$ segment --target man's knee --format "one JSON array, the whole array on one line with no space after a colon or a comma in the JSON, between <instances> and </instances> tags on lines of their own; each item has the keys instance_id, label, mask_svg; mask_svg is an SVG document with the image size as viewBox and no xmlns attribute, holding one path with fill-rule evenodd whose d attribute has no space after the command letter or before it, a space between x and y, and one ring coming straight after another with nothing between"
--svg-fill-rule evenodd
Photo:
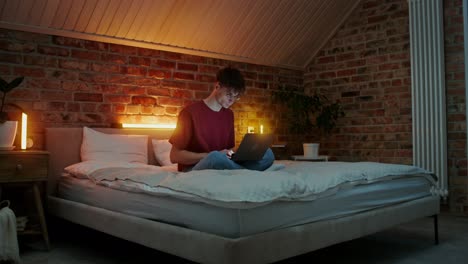
<instances>
[{"instance_id":1,"label":"man's knee","mask_svg":"<svg viewBox=\"0 0 468 264\"><path fill-rule=\"evenodd\" d=\"M264 158L268 159L269 161L270 159L274 160L274 155L273 151L269 148L268 148L264 156Z\"/></svg>"}]
</instances>

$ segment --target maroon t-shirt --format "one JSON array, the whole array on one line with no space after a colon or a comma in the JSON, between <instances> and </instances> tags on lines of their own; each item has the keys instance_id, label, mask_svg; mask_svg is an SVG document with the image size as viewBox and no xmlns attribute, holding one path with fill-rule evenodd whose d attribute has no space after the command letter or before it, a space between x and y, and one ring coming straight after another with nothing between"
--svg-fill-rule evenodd
<instances>
[{"instance_id":1,"label":"maroon t-shirt","mask_svg":"<svg viewBox=\"0 0 468 264\"><path fill-rule=\"evenodd\" d=\"M177 126L168 142L180 149L200 153L233 148L235 144L234 131L234 118L233 113L230 109L222 108L217 112L209 108L203 101L199 101L188 106L181 111L178 118ZM182 171L195 164L182 164L178 163L178 170Z\"/></svg>"}]
</instances>

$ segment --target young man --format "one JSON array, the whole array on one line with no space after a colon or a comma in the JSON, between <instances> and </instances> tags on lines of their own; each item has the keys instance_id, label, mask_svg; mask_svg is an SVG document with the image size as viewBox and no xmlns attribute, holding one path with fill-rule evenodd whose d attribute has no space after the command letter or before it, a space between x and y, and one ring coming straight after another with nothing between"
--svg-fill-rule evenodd
<instances>
[{"instance_id":1,"label":"young man","mask_svg":"<svg viewBox=\"0 0 468 264\"><path fill-rule=\"evenodd\" d=\"M269 148L263 158L258 161L249 161L238 164L230 159L232 153L232 149L235 145L234 120L233 112L229 108L238 100L245 90L245 84L243 76L238 69L228 67L220 70L217 74L217 81L212 92L208 97L201 101L196 102L184 108L180 113L178 119L177 126L169 141L172 145L172 149L170 155L171 161L178 164L178 171L185 171L207 169L241 169L264 170L271 166L274 160L274 154Z\"/></svg>"}]
</instances>

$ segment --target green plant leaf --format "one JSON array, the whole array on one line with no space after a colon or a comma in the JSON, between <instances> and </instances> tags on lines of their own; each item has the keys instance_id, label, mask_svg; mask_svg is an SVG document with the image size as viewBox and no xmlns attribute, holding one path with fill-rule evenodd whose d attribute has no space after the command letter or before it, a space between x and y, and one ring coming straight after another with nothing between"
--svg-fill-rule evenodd
<instances>
[{"instance_id":1,"label":"green plant leaf","mask_svg":"<svg viewBox=\"0 0 468 264\"><path fill-rule=\"evenodd\" d=\"M1 92L6 93L12 90L17 87L23 82L24 78L25 77L17 77L9 83L4 80L5 79L0 78L0 91L3 91Z\"/></svg>"},{"instance_id":2,"label":"green plant leaf","mask_svg":"<svg viewBox=\"0 0 468 264\"><path fill-rule=\"evenodd\" d=\"M8 114L5 112L0 112L0 124L1 124L5 123L8 119Z\"/></svg>"},{"instance_id":3,"label":"green plant leaf","mask_svg":"<svg viewBox=\"0 0 468 264\"><path fill-rule=\"evenodd\" d=\"M4 80L0 78L0 91L4 92L5 93L6 93L6 89L7 89L9 84Z\"/></svg>"},{"instance_id":4,"label":"green plant leaf","mask_svg":"<svg viewBox=\"0 0 468 264\"><path fill-rule=\"evenodd\" d=\"M7 92L8 93L9 92L20 85L23 82L24 78L25 77L18 77L9 83L4 80L5 79L0 78L0 91L3 92L3 96L1 98L0 111L1 117L0 115L1 120L0 121L5 121L7 117L5 112L4 114L3 109L5 105Z\"/></svg>"},{"instance_id":5,"label":"green plant leaf","mask_svg":"<svg viewBox=\"0 0 468 264\"><path fill-rule=\"evenodd\" d=\"M24 77L18 77L16 78L8 84L6 90L4 92L6 93L12 90L20 85L24 79Z\"/></svg>"},{"instance_id":6,"label":"green plant leaf","mask_svg":"<svg viewBox=\"0 0 468 264\"><path fill-rule=\"evenodd\" d=\"M317 93L317 92L310 96L302 93L297 92L292 89L287 90L283 87L273 93L273 102L275 102L286 106L286 108L290 126L289 127L291 133L304 135L313 133L315 131L320 133L329 134L336 125L337 119L344 116L344 113L340 104L338 103L330 103L329 99L324 95Z\"/></svg>"}]
</instances>

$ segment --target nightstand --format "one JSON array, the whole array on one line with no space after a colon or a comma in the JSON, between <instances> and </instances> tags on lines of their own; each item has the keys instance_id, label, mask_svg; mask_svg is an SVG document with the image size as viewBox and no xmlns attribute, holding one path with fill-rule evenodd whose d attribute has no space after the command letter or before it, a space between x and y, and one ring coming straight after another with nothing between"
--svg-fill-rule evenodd
<instances>
[{"instance_id":1,"label":"nightstand","mask_svg":"<svg viewBox=\"0 0 468 264\"><path fill-rule=\"evenodd\" d=\"M287 145L285 144L274 144L272 145L271 146L271 150L273 151L275 158L275 160L279 160L288 159L287 149Z\"/></svg>"},{"instance_id":2,"label":"nightstand","mask_svg":"<svg viewBox=\"0 0 468 264\"><path fill-rule=\"evenodd\" d=\"M27 229L18 233L18 235L28 234L29 235L42 235L47 249L50 250L50 245L41 195L39 186L42 184L45 192L48 178L48 165L49 153L45 151L0 151L0 199L1 197L1 186L8 184L22 186L32 188L33 192L34 202L40 227L39 230Z\"/></svg>"},{"instance_id":3,"label":"nightstand","mask_svg":"<svg viewBox=\"0 0 468 264\"><path fill-rule=\"evenodd\" d=\"M293 159L291 160L300 161L328 161L329 156L323 156L325 155L314 157L306 157L302 155L294 155L290 157Z\"/></svg>"}]
</instances>

